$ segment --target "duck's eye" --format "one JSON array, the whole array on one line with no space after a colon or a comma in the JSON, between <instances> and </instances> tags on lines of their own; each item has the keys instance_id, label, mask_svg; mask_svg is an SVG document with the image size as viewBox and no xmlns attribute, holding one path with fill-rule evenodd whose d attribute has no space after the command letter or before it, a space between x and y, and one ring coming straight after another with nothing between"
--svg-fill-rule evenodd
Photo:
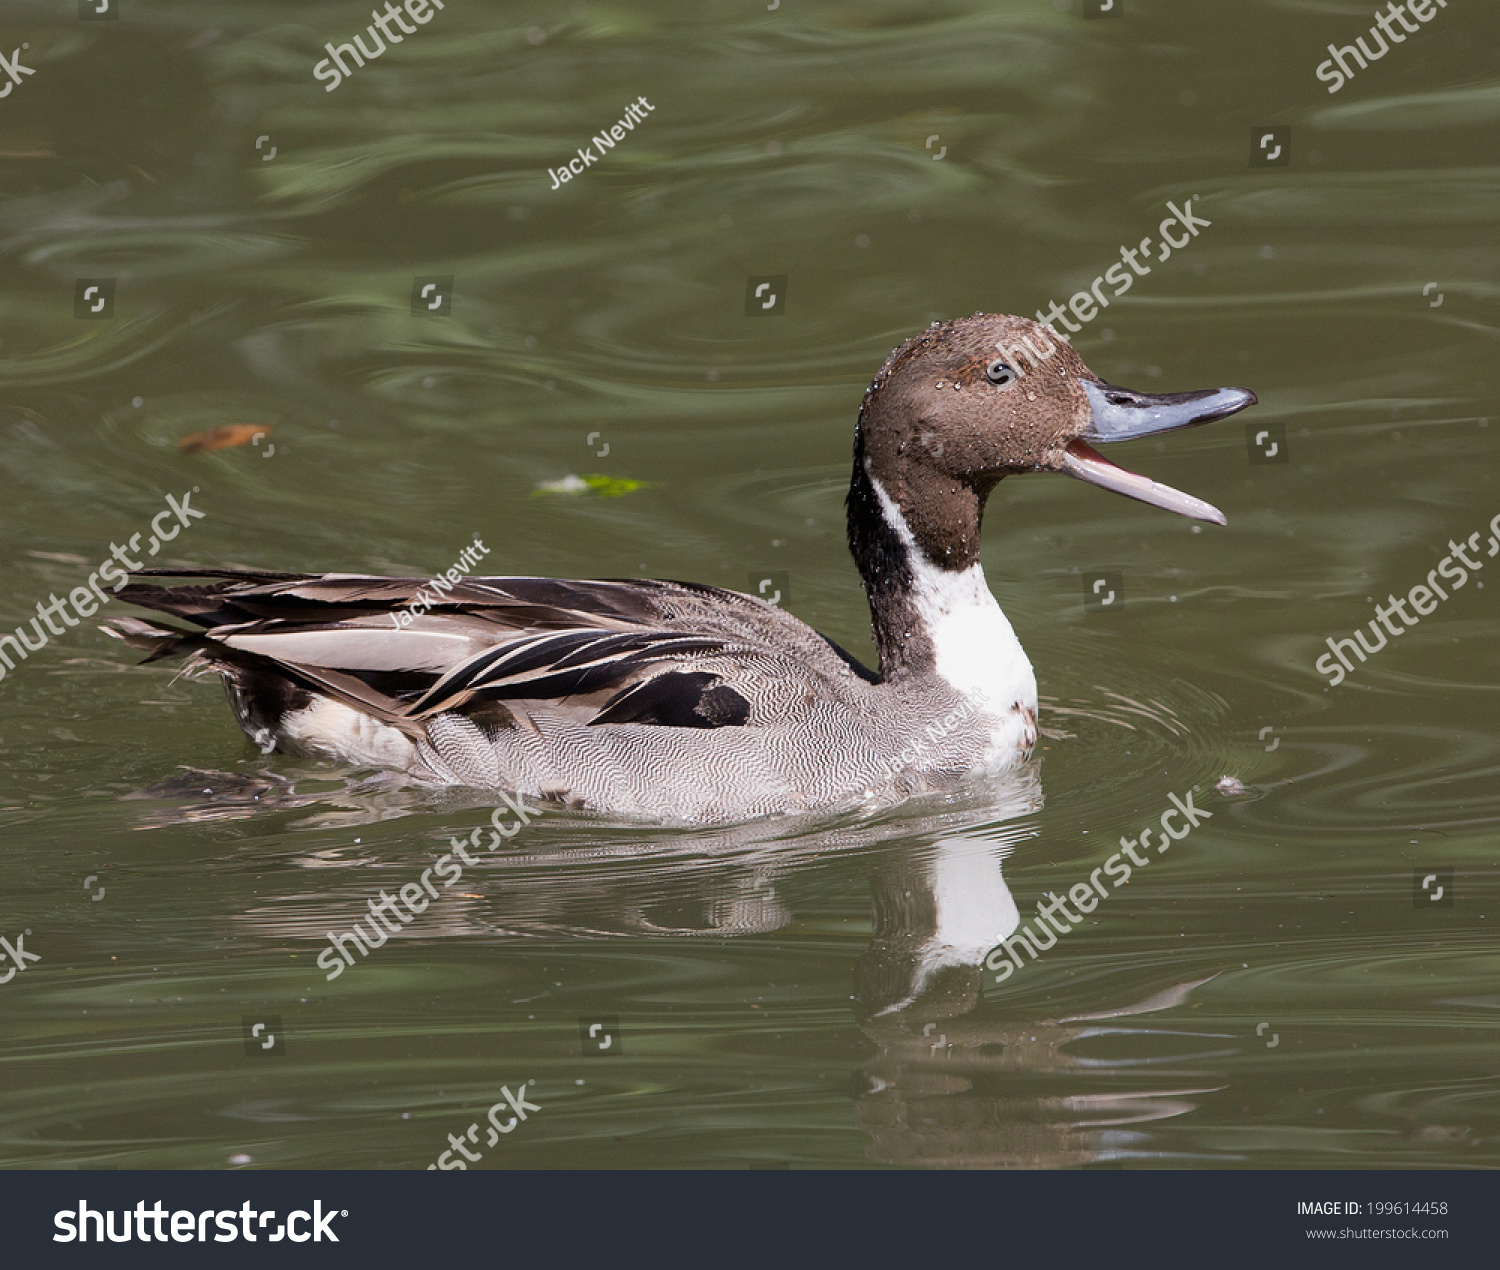
<instances>
[{"instance_id":1,"label":"duck's eye","mask_svg":"<svg viewBox=\"0 0 1500 1270\"><path fill-rule=\"evenodd\" d=\"M1016 372L1002 360L996 359L989 364L985 372L987 379L998 387L1004 387L1014 382L1017 378Z\"/></svg>"}]
</instances>

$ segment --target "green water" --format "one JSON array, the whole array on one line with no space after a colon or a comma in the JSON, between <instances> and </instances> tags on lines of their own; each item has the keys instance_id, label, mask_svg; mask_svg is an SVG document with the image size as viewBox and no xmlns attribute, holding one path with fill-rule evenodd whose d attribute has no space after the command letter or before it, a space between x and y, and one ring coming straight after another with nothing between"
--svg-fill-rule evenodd
<instances>
[{"instance_id":1,"label":"green water","mask_svg":"<svg viewBox=\"0 0 1500 1270\"><path fill-rule=\"evenodd\" d=\"M1058 477L1006 480L989 507L986 575L1038 669L1045 736L1031 784L979 787L872 816L663 832L549 809L371 957L328 983L315 958L384 889L411 883L489 808L254 749L235 728L219 689L139 658L83 620L0 681L0 933L40 958L0 987L0 1159L14 1167L426 1167L473 1123L485 1166L1451 1167L1500 1163L1500 879L1497 874L1500 556L1335 689L1312 662L1494 517L1500 13L1458 0L1331 96L1313 68L1370 28L1367 6L1298 0L1124 0L1124 16L1093 21L1054 3L543 3L531 8L457 0L329 93L313 65L367 22L364 5L124 3L117 21L80 22L70 5L7 6L0 41L34 71L0 99L0 631L72 588L184 491L204 514L159 553L170 563L432 575L480 535L492 573L675 577L746 589L773 575L787 608L868 658L868 617L841 528L853 422L862 391L890 347L934 318L1066 304L1187 198L1210 224L1074 336L1103 379L1150 391L1246 384L1263 403L1248 415L1113 455L1225 509L1228 528L1205 527ZM1002 986L953 930L1008 932L1190 790L1211 817ZM554 170L643 96L652 108L622 142L554 192ZM240 448L182 455L180 436L228 423L269 430ZM529 1119L489 1148L485 1111L528 1079ZM1290 163L1252 167L1253 130L1290 125ZM114 278L113 317L76 318L77 281ZM621 494L535 494L570 475L643 483ZM1093 571L1120 575L1123 610L1084 611ZM1253 432L1279 426L1289 462L1251 463ZM444 310L413 313L423 280L453 276ZM761 278L779 298L767 316L745 315ZM1452 906L1418 891L1432 873Z\"/></svg>"}]
</instances>

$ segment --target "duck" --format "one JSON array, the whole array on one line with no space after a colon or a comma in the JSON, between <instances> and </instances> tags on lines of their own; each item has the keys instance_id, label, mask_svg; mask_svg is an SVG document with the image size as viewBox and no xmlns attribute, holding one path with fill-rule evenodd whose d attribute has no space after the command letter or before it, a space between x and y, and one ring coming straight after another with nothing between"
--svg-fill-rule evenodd
<instances>
[{"instance_id":1,"label":"duck","mask_svg":"<svg viewBox=\"0 0 1500 1270\"><path fill-rule=\"evenodd\" d=\"M1053 328L1018 316L979 313L931 325L892 351L865 392L855 428L853 472L846 501L848 542L867 595L878 665L873 668L767 599L694 582L642 579L567 580L532 576L463 576L436 595L425 579L224 568L136 570L117 594L128 603L175 620L117 617L102 629L156 659L179 656L192 676L221 676L235 720L261 750L330 761L434 786L467 788L605 815L692 826L891 803L1029 763L1038 740L1038 686L1031 662L988 586L979 560L985 502L1003 478L1056 472L1183 516L1224 526L1225 515L1208 503L1115 465L1093 448L1202 425L1257 404L1245 387L1147 395L1103 383Z\"/></svg>"}]
</instances>

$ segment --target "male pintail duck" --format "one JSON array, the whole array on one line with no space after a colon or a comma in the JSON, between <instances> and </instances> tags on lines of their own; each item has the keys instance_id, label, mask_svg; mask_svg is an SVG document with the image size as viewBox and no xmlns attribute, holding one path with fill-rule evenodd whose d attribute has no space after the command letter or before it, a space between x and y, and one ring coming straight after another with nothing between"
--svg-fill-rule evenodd
<instances>
[{"instance_id":1,"label":"male pintail duck","mask_svg":"<svg viewBox=\"0 0 1500 1270\"><path fill-rule=\"evenodd\" d=\"M195 630L122 617L105 629L155 657L186 652L190 669L220 673L238 723L260 747L406 773L419 781L516 793L600 812L698 824L894 800L977 771L1000 771L1026 761L1037 739L1037 689L1033 668L984 579L979 560L981 518L988 494L1008 474L1058 471L1188 517L1224 524L1223 514L1205 502L1121 469L1090 448L1219 420L1257 402L1242 387L1149 396L1106 385L1048 328L1018 316L977 315L932 326L893 351L865 394L858 420L847 506L849 543L869 597L878 674L793 616L760 598L693 583L646 580L569 581L534 577L463 578L399 628L391 614L413 604L425 580L341 574L312 575L224 569L142 571L141 575L214 579L185 586L130 582L120 598L187 621Z\"/></svg>"}]
</instances>

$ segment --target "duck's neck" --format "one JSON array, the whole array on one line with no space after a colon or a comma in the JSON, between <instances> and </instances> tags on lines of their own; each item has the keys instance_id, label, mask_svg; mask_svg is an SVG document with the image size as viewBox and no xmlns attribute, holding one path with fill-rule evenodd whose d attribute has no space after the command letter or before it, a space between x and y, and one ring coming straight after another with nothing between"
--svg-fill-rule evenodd
<instances>
[{"instance_id":1,"label":"duck's neck","mask_svg":"<svg viewBox=\"0 0 1500 1270\"><path fill-rule=\"evenodd\" d=\"M935 675L972 700L999 713L1016 705L1034 708L1036 693L1033 670L1009 623L988 588L978 557L981 518L986 494L921 468L906 467L891 478L892 490L869 468L862 437L858 438L848 504L849 543L867 590L882 679L894 683L914 676Z\"/></svg>"}]
</instances>

